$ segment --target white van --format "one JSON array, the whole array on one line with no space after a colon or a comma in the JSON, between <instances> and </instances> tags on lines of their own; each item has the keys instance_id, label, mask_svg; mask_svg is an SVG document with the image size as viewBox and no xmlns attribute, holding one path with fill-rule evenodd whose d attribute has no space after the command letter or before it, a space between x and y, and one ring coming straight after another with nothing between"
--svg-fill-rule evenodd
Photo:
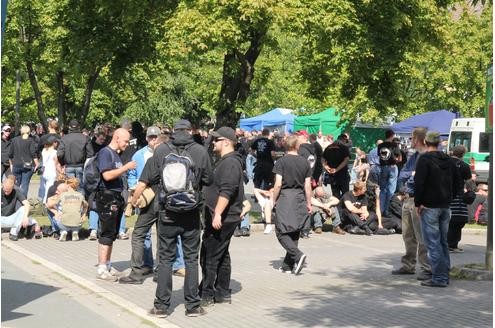
<instances>
[{"instance_id":1,"label":"white van","mask_svg":"<svg viewBox=\"0 0 495 328\"><path fill-rule=\"evenodd\" d=\"M448 146L449 152L455 145L463 145L467 148L467 152L463 160L471 166L471 170L475 170L478 175L477 182L480 183L485 183L488 181L489 161L489 134L485 132L485 118L459 118L452 121L449 137Z\"/></svg>"}]
</instances>

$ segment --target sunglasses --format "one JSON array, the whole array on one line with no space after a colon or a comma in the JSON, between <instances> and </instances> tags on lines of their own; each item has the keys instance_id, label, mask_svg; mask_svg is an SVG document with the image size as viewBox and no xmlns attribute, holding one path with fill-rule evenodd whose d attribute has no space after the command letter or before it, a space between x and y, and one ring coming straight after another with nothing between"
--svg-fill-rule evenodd
<instances>
[{"instance_id":1,"label":"sunglasses","mask_svg":"<svg viewBox=\"0 0 495 328\"><path fill-rule=\"evenodd\" d=\"M221 140L226 140L226 138L225 138L218 137L214 139L214 142L223 141Z\"/></svg>"},{"instance_id":2,"label":"sunglasses","mask_svg":"<svg viewBox=\"0 0 495 328\"><path fill-rule=\"evenodd\" d=\"M6 129L4 130L2 131L4 132L11 132L11 129Z\"/></svg>"}]
</instances>

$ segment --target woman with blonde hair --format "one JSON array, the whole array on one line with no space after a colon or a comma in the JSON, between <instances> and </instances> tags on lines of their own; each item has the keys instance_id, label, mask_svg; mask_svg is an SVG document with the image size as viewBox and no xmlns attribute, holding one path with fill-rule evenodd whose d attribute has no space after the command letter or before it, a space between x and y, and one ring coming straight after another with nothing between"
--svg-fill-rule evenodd
<instances>
[{"instance_id":1,"label":"woman with blonde hair","mask_svg":"<svg viewBox=\"0 0 495 328\"><path fill-rule=\"evenodd\" d=\"M57 152L56 148L58 144L58 140L54 137L50 136L45 142L45 144L41 154L42 158L43 168L41 182L43 184L43 188L40 189L44 192L41 196L44 204L46 204L48 190L54 183L57 177L57 174L61 172L61 167L58 160L57 156Z\"/></svg>"},{"instance_id":2,"label":"woman with blonde hair","mask_svg":"<svg viewBox=\"0 0 495 328\"><path fill-rule=\"evenodd\" d=\"M23 125L20 130L20 135L12 139L11 147L9 153L9 158L11 170L16 178L16 185L20 186L21 190L27 199L29 185L33 172L37 170L39 164L37 154L37 144L30 136L30 129L28 125Z\"/></svg>"}]
</instances>

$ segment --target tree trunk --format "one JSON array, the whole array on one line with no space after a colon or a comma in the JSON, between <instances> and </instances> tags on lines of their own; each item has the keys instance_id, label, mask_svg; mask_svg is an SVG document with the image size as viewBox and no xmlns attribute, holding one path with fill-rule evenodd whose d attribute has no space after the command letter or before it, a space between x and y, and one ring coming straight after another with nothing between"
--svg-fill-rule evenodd
<instances>
[{"instance_id":1,"label":"tree trunk","mask_svg":"<svg viewBox=\"0 0 495 328\"><path fill-rule=\"evenodd\" d=\"M59 70L56 74L57 86L57 106L58 122L60 127L63 128L65 127L66 123L67 114L66 109L66 89L64 85L64 72Z\"/></svg>"},{"instance_id":2,"label":"tree trunk","mask_svg":"<svg viewBox=\"0 0 495 328\"><path fill-rule=\"evenodd\" d=\"M216 127L225 126L236 127L241 114L236 112L236 107L245 103L250 93L250 86L254 76L254 65L262 49L264 38L266 34L266 29L262 32L255 32L251 34L249 47L244 54L237 49L231 49L224 57L224 62L222 84L217 107L216 118Z\"/></svg>"},{"instance_id":3,"label":"tree trunk","mask_svg":"<svg viewBox=\"0 0 495 328\"><path fill-rule=\"evenodd\" d=\"M90 106L92 94L97 79L101 70L101 68L96 68L94 72L90 75L87 81L85 90L84 94L83 105L82 105L79 118L80 118L80 122L81 126L83 126L89 113Z\"/></svg>"},{"instance_id":4,"label":"tree trunk","mask_svg":"<svg viewBox=\"0 0 495 328\"><path fill-rule=\"evenodd\" d=\"M40 90L39 89L38 83L32 62L30 60L26 60L26 66L29 79L31 86L33 90L37 106L37 113L41 123L42 124L45 131L48 131L47 124L47 119L44 111L44 107Z\"/></svg>"}]
</instances>

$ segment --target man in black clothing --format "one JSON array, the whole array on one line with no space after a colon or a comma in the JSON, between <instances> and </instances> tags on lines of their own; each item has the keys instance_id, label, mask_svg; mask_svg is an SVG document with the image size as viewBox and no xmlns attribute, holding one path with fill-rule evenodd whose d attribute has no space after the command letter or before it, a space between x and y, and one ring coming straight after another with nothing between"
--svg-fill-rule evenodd
<instances>
[{"instance_id":1,"label":"man in black clothing","mask_svg":"<svg viewBox=\"0 0 495 328\"><path fill-rule=\"evenodd\" d=\"M313 169L313 174L312 176L314 181L317 183L319 180L323 170L322 161L323 150L322 147L317 140L317 135L312 133L309 137L309 142L313 145L314 149L314 154L316 158L315 165Z\"/></svg>"},{"instance_id":2,"label":"man in black clothing","mask_svg":"<svg viewBox=\"0 0 495 328\"><path fill-rule=\"evenodd\" d=\"M200 305L201 301L198 292L198 256L200 241L200 199L197 207L191 210L178 213L166 209L160 200L160 194L163 190L162 181L162 171L165 157L173 152L186 149L194 164L194 168L198 185L196 187L199 191L204 186L209 186L212 182L211 162L206 149L193 140L191 123L186 120L180 120L175 123L171 143L162 143L154 150L153 155L146 163L131 201L133 205L137 205L138 200L146 186L150 186L155 194L155 208L148 213L149 225L141 225L140 229L146 234L155 221L155 216L159 215L157 227L158 251L159 261L156 294L153 307L149 313L154 316L162 318L168 316L167 311L171 304L172 288L173 262L175 261L177 236L181 236L185 265L184 296L187 316L198 316L206 313Z\"/></svg>"},{"instance_id":3,"label":"man in black clothing","mask_svg":"<svg viewBox=\"0 0 495 328\"><path fill-rule=\"evenodd\" d=\"M380 170L379 185L381 190L380 199L380 205L382 214L388 217L388 209L392 195L395 193L397 187L398 171L397 163L402 162L402 155L398 144L393 141L395 134L393 130L388 129L385 133L386 140L378 146L378 154L380 161Z\"/></svg>"},{"instance_id":4,"label":"man in black clothing","mask_svg":"<svg viewBox=\"0 0 495 328\"><path fill-rule=\"evenodd\" d=\"M8 125L4 125L2 128L1 145L1 166L2 164L1 171L0 180L3 178L4 174L9 175L10 173L10 169L9 154L11 143L10 139L11 133L12 128Z\"/></svg>"},{"instance_id":5,"label":"man in black clothing","mask_svg":"<svg viewBox=\"0 0 495 328\"><path fill-rule=\"evenodd\" d=\"M368 210L368 200L366 194L366 184L360 180L354 183L353 190L345 193L341 198L339 206L341 208L342 216L342 223L344 226L351 225L347 232L354 233L353 227L357 227L363 230L368 235L372 235L372 226L376 228L376 214L371 215L371 214Z\"/></svg>"},{"instance_id":6,"label":"man in black clothing","mask_svg":"<svg viewBox=\"0 0 495 328\"><path fill-rule=\"evenodd\" d=\"M260 189L264 189L268 188L268 186L273 184L273 174L272 172L274 163L273 159L275 155L275 146L273 141L269 138L270 132L266 127L262 132L262 136L254 141L251 147L255 152L256 159L256 163L254 171L254 178L253 182L255 187Z\"/></svg>"},{"instance_id":7,"label":"man in black clothing","mask_svg":"<svg viewBox=\"0 0 495 328\"><path fill-rule=\"evenodd\" d=\"M79 123L76 119L69 122L69 133L62 137L60 144L57 150L57 155L61 164L65 166L65 173L67 177L74 177L78 178L80 182L79 191L83 193L83 169L86 159L92 157L94 153L91 143L88 137L81 133Z\"/></svg>"},{"instance_id":8,"label":"man in black clothing","mask_svg":"<svg viewBox=\"0 0 495 328\"><path fill-rule=\"evenodd\" d=\"M309 165L310 165L311 171L311 175L313 175L314 170L316 162L315 149L314 145L311 143L309 143L309 135L306 130L300 130L295 133L298 137L299 143L299 147L298 154L307 160Z\"/></svg>"},{"instance_id":9,"label":"man in black clothing","mask_svg":"<svg viewBox=\"0 0 495 328\"><path fill-rule=\"evenodd\" d=\"M242 211L244 198L244 192L242 166L242 156L233 149L237 141L234 130L228 127L222 127L212 133L214 140L214 150L221 158L217 163L214 172L214 183L205 190L206 201L205 218L205 226L202 240L201 255L201 265L203 277L201 284L201 294L203 306L208 306L214 303L231 303L231 291L230 287L231 271L231 264L229 250L230 241L237 226L241 220L240 215Z\"/></svg>"},{"instance_id":10,"label":"man in black clothing","mask_svg":"<svg viewBox=\"0 0 495 328\"><path fill-rule=\"evenodd\" d=\"M346 135L340 135L336 141L327 147L323 153L323 167L329 175L329 182L331 186L333 195L338 198L341 198L343 194L349 191L350 176L347 167L350 156L349 148L345 145Z\"/></svg>"}]
</instances>

